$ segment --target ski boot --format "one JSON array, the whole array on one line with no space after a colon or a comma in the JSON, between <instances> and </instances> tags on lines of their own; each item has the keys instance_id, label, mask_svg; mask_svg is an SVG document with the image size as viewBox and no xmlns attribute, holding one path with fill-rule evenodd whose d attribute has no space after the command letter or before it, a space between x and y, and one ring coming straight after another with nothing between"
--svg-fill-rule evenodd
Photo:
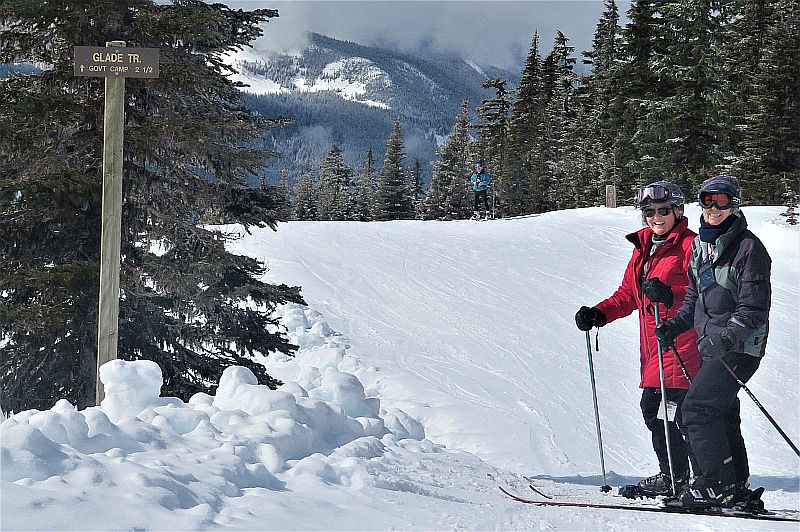
<instances>
[{"instance_id":1,"label":"ski boot","mask_svg":"<svg viewBox=\"0 0 800 532\"><path fill-rule=\"evenodd\" d=\"M763 514L768 513L762 500L761 497L764 492L764 488L760 487L754 490L749 489L748 481L743 481L736 484L737 488L735 496L735 502L733 508L737 511L754 514Z\"/></svg>"},{"instance_id":2,"label":"ski boot","mask_svg":"<svg viewBox=\"0 0 800 532\"><path fill-rule=\"evenodd\" d=\"M668 474L661 472L656 475L644 479L635 485L628 485L620 487L619 494L624 497L633 499L638 498L653 498L661 496L672 496L672 482ZM687 478L682 476L676 479L676 489L679 494L687 483Z\"/></svg>"},{"instance_id":3,"label":"ski boot","mask_svg":"<svg viewBox=\"0 0 800 532\"><path fill-rule=\"evenodd\" d=\"M691 509L724 508L731 508L734 506L738 483L724 485L714 479L701 476L695 479L688 489L681 493L679 499L681 506Z\"/></svg>"},{"instance_id":4,"label":"ski boot","mask_svg":"<svg viewBox=\"0 0 800 532\"><path fill-rule=\"evenodd\" d=\"M644 496L640 492L638 485L625 485L619 487L618 494L626 498L632 499L636 499Z\"/></svg>"}]
</instances>

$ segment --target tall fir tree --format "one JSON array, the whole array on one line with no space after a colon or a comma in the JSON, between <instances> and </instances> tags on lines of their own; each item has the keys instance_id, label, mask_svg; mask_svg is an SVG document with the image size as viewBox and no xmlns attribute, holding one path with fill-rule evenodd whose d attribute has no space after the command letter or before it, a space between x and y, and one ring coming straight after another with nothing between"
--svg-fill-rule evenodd
<instances>
[{"instance_id":1,"label":"tall fir tree","mask_svg":"<svg viewBox=\"0 0 800 532\"><path fill-rule=\"evenodd\" d=\"M476 159L483 161L484 165L493 177L491 192L492 196L492 207L501 216L507 213L507 198L508 180L503 172L506 167L505 160L510 114L512 106L512 95L507 87L508 81L501 78L484 80L482 86L487 89L494 89L495 96L482 100L482 104L476 109L478 120L477 127L480 133L480 137L477 148L478 152Z\"/></svg>"},{"instance_id":2,"label":"tall fir tree","mask_svg":"<svg viewBox=\"0 0 800 532\"><path fill-rule=\"evenodd\" d=\"M720 107L720 119L723 129L720 142L722 152L733 155L733 160L740 151L739 144L747 118L757 110L753 96L755 75L759 70L764 53L767 29L774 23L775 5L774 0L733 0L719 5L722 22L721 35L715 36L715 47L719 56L723 71L721 77L717 82ZM723 173L734 173L732 169L723 167Z\"/></svg>"},{"instance_id":3,"label":"tall fir tree","mask_svg":"<svg viewBox=\"0 0 800 532\"><path fill-rule=\"evenodd\" d=\"M431 183L425 199L425 219L464 219L469 217L471 213L471 208L468 197L468 179L471 163L469 146L470 140L469 130L470 126L469 104L466 100L461 103L461 112L457 117L454 125L444 144L440 148L437 154L437 158L433 163Z\"/></svg>"},{"instance_id":4,"label":"tall fir tree","mask_svg":"<svg viewBox=\"0 0 800 532\"><path fill-rule=\"evenodd\" d=\"M359 221L369 221L373 219L374 210L377 186L374 169L374 158L371 146L365 154L360 165L357 177L356 187L355 210L355 219Z\"/></svg>"},{"instance_id":5,"label":"tall fir tree","mask_svg":"<svg viewBox=\"0 0 800 532\"><path fill-rule=\"evenodd\" d=\"M612 103L610 113L616 130L612 148L612 170L615 176L614 182L620 203L632 202L637 188L646 180L656 180L660 175L657 170L653 153L660 151L661 146L640 127L649 111L663 97L671 91L671 86L667 79L659 77L653 66L656 50L663 48L660 28L661 20L656 13L655 0L633 0L627 13L628 23L622 30L622 54L625 59L613 78L619 95Z\"/></svg>"},{"instance_id":6,"label":"tall fir tree","mask_svg":"<svg viewBox=\"0 0 800 532\"><path fill-rule=\"evenodd\" d=\"M295 216L297 220L315 220L317 217L317 190L316 181L313 168L309 160L306 165L306 169L300 176L295 185L295 194L296 198Z\"/></svg>"},{"instance_id":7,"label":"tall fir tree","mask_svg":"<svg viewBox=\"0 0 800 532\"><path fill-rule=\"evenodd\" d=\"M411 190L412 210L415 218L419 217L423 210L425 194L423 188L421 169L421 162L416 158L414 164L410 169L410 180L409 178Z\"/></svg>"},{"instance_id":8,"label":"tall fir tree","mask_svg":"<svg viewBox=\"0 0 800 532\"><path fill-rule=\"evenodd\" d=\"M410 189L403 163L405 156L403 149L403 138L399 116L395 121L387 143L386 151L383 165L378 176L377 203L376 209L377 215L376 220L393 220L410 218L413 214Z\"/></svg>"},{"instance_id":9,"label":"tall fir tree","mask_svg":"<svg viewBox=\"0 0 800 532\"><path fill-rule=\"evenodd\" d=\"M543 187L542 178L545 174L544 161L546 129L544 121L545 97L542 74L542 62L539 51L539 37L537 32L533 37L520 80L509 124L508 145L505 163L503 189L502 195L506 200L505 214L516 215L536 212L541 204Z\"/></svg>"},{"instance_id":10,"label":"tall fir tree","mask_svg":"<svg viewBox=\"0 0 800 532\"><path fill-rule=\"evenodd\" d=\"M333 145L323 160L320 166L320 174L319 191L317 201L317 219L322 220L346 220L352 217L354 209L354 198L352 178L353 170L345 162L339 145Z\"/></svg>"},{"instance_id":11,"label":"tall fir tree","mask_svg":"<svg viewBox=\"0 0 800 532\"><path fill-rule=\"evenodd\" d=\"M800 6L797 1L779 0L774 3L774 18L764 34L763 53L752 79L752 107L744 120L739 156L734 165L734 171L741 176L746 201L754 203L781 204L785 190L782 179L787 179L795 190L800 184L800 47Z\"/></svg>"},{"instance_id":12,"label":"tall fir tree","mask_svg":"<svg viewBox=\"0 0 800 532\"><path fill-rule=\"evenodd\" d=\"M546 188L545 203L549 209L559 209L575 207L575 199L566 168L565 154L569 148L567 144L569 140L568 133L577 115L573 105L573 95L578 79L573 69L577 59L573 56L574 48L569 44L569 40L561 31L557 31L552 50L544 62L544 85L547 96L545 108L546 140Z\"/></svg>"},{"instance_id":13,"label":"tall fir tree","mask_svg":"<svg viewBox=\"0 0 800 532\"><path fill-rule=\"evenodd\" d=\"M618 82L618 73L623 62L621 29L619 25L619 13L615 0L605 0L605 9L597 25L591 50L584 52L584 63L592 67L590 72L584 76L575 92L576 119L568 135L573 148L565 156L567 160L566 168L571 176L570 180L577 200L575 206L582 207L600 204L604 198L604 189L607 184L617 185L617 160L614 146L618 133L624 128L619 111L622 107L622 96Z\"/></svg>"},{"instance_id":14,"label":"tall fir tree","mask_svg":"<svg viewBox=\"0 0 800 532\"><path fill-rule=\"evenodd\" d=\"M670 179L686 190L693 190L712 173L720 158L717 148L721 131L717 104L719 91L718 86L720 61L713 45L714 36L721 34L719 13L712 5L712 0L696 0L692 2L664 2L660 4L661 22L664 48L656 52L653 59L655 68L669 80L672 91L649 109L645 123L662 148L655 156L662 177Z\"/></svg>"},{"instance_id":15,"label":"tall fir tree","mask_svg":"<svg viewBox=\"0 0 800 532\"><path fill-rule=\"evenodd\" d=\"M0 336L2 343L2 405L5 410L45 409L62 397L83 408L94 403L100 226L103 79L73 77L73 47L122 40L131 46L160 48L160 78L152 80L127 79L126 88L119 328L119 358L155 360L164 374L163 392L187 400L194 392L211 392L226 366L248 366L263 384L277 385L251 355L293 349L270 312L282 301L301 301L298 289L266 284L258 280L265 268L255 259L230 254L225 248L226 236L206 225L212 212L218 221L275 226L271 199L260 190L244 188L245 176L256 174L271 153L245 148L243 142L258 136L269 122L252 115L243 105L222 56L263 34L259 24L277 15L275 10L238 11L222 5L190 0L164 5L144 0L90 0L69 6L25 0L2 3L0 63L20 60L49 65L40 74L12 76L0 82Z\"/></svg>"},{"instance_id":16,"label":"tall fir tree","mask_svg":"<svg viewBox=\"0 0 800 532\"><path fill-rule=\"evenodd\" d=\"M284 166L281 170L279 181L275 186L271 185L267 182L266 173L262 174L261 181L261 189L274 199L273 216L280 221L286 221L292 218L294 214L294 207L290 193L289 182L289 173L288 168Z\"/></svg>"}]
</instances>

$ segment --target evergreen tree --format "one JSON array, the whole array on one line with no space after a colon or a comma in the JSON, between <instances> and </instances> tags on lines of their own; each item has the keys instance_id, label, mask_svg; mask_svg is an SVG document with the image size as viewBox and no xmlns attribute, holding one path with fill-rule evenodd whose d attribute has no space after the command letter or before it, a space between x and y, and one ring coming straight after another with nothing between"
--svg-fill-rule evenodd
<instances>
[{"instance_id":1,"label":"evergreen tree","mask_svg":"<svg viewBox=\"0 0 800 532\"><path fill-rule=\"evenodd\" d=\"M655 68L670 81L673 90L650 108L644 125L661 147L660 153L654 155L662 177L669 178L684 189L691 190L711 174L714 167L720 160L716 147L720 133L720 126L715 102L718 98L719 61L713 46L713 36L720 34L720 20L717 11L712 8L712 0L696 0L692 2L663 2L660 8L664 49L656 52L653 59Z\"/></svg>"},{"instance_id":2,"label":"evergreen tree","mask_svg":"<svg viewBox=\"0 0 800 532\"><path fill-rule=\"evenodd\" d=\"M411 197L412 201L412 208L415 218L422 213L425 194L423 190L420 161L416 159L414 164L411 169L410 174Z\"/></svg>"},{"instance_id":3,"label":"evergreen tree","mask_svg":"<svg viewBox=\"0 0 800 532\"><path fill-rule=\"evenodd\" d=\"M585 104L582 99L584 95L578 94L574 103L574 118L568 121L565 128L564 135L568 148L562 155L562 163L559 168L563 175L563 181L559 201L555 203L559 208L575 208L599 205L604 198L603 164L611 159L613 165L613 157L607 157L608 147L602 147L600 139L591 135L592 113L595 109Z\"/></svg>"},{"instance_id":4,"label":"evergreen tree","mask_svg":"<svg viewBox=\"0 0 800 532\"><path fill-rule=\"evenodd\" d=\"M571 175L570 180L577 200L576 206L581 207L600 204L604 198L605 184L616 184L617 171L614 145L620 131L624 130L620 111L623 107L623 99L620 93L618 73L623 61L621 31L617 6L615 0L606 0L605 9L597 25L591 50L584 52L584 63L592 66L591 72L584 77L575 92L574 98L577 115L568 135L573 148L565 156L567 160L565 167Z\"/></svg>"},{"instance_id":5,"label":"evergreen tree","mask_svg":"<svg viewBox=\"0 0 800 532\"><path fill-rule=\"evenodd\" d=\"M316 182L313 169L310 162L307 162L306 170L299 178L295 186L296 204L295 217L299 220L315 220L317 217L317 191Z\"/></svg>"},{"instance_id":6,"label":"evergreen tree","mask_svg":"<svg viewBox=\"0 0 800 532\"><path fill-rule=\"evenodd\" d=\"M261 188L274 198L274 205L273 214L276 219L282 221L286 221L292 218L294 213L294 207L292 202L288 180L289 176L288 168L284 166L281 171L279 182L276 186L269 185L267 182L266 174L263 174L261 180Z\"/></svg>"},{"instance_id":7,"label":"evergreen tree","mask_svg":"<svg viewBox=\"0 0 800 532\"><path fill-rule=\"evenodd\" d=\"M394 123L392 131L387 141L386 152L383 165L378 176L377 205L376 209L377 213L376 220L393 220L410 218L413 212L410 190L402 164L405 156L403 149L403 140L399 116Z\"/></svg>"},{"instance_id":8,"label":"evergreen tree","mask_svg":"<svg viewBox=\"0 0 800 532\"><path fill-rule=\"evenodd\" d=\"M782 0L775 2L775 17L764 36L763 56L752 78L753 93L752 98L753 108L746 117L740 144L741 153L733 168L742 178L748 201L755 203L779 204L786 188L781 184L784 174L796 187L800 180L800 48L800 6L797 1Z\"/></svg>"},{"instance_id":9,"label":"evergreen tree","mask_svg":"<svg viewBox=\"0 0 800 532\"><path fill-rule=\"evenodd\" d=\"M775 0L735 0L720 4L722 23L721 36L715 36L715 44L724 71L717 82L720 107L720 122L725 125L720 139L721 151L733 155L734 163L738 158L736 154L741 152L740 142L749 116L757 114L757 104L753 97L755 89L754 82L762 63L768 29L775 24ZM731 168L721 167L722 173L736 173Z\"/></svg>"},{"instance_id":10,"label":"evergreen tree","mask_svg":"<svg viewBox=\"0 0 800 532\"><path fill-rule=\"evenodd\" d=\"M284 166L282 168L279 180L279 189L283 191L284 195L288 198L292 197L291 196L291 187L289 181L289 171L288 167Z\"/></svg>"},{"instance_id":11,"label":"evergreen tree","mask_svg":"<svg viewBox=\"0 0 800 532\"><path fill-rule=\"evenodd\" d=\"M665 177L658 171L655 154L661 152L662 146L640 127L650 109L662 98L671 91L671 85L667 79L660 78L653 68L656 49L663 49L659 29L660 19L656 13L654 0L634 0L627 13L628 23L622 31L623 40L622 53L626 60L615 73L614 80L619 96L612 102L610 110L615 134L611 155L612 159L612 170L615 175L613 181L617 188L619 198L632 200L638 187L645 181Z\"/></svg>"},{"instance_id":12,"label":"evergreen tree","mask_svg":"<svg viewBox=\"0 0 800 532\"><path fill-rule=\"evenodd\" d=\"M565 154L567 150L568 133L576 116L572 101L577 79L574 69L576 58L572 56L574 49L562 32L558 31L554 41L553 49L544 62L544 76L547 99L545 107L545 122L547 130L546 189L546 197L545 204L549 210L575 207L575 198L569 182L565 164Z\"/></svg>"},{"instance_id":13,"label":"evergreen tree","mask_svg":"<svg viewBox=\"0 0 800 532\"><path fill-rule=\"evenodd\" d=\"M542 181L544 174L544 145L545 135L544 112L545 98L542 75L542 63L539 53L539 39L537 31L534 36L522 73L510 120L507 151L502 195L506 200L505 214L516 215L535 212L541 203Z\"/></svg>"},{"instance_id":14,"label":"evergreen tree","mask_svg":"<svg viewBox=\"0 0 800 532\"><path fill-rule=\"evenodd\" d=\"M377 184L375 179L374 166L374 160L372 148L370 147L365 154L359 169L356 187L355 212L355 219L361 221L369 221L373 219L373 214L375 203Z\"/></svg>"},{"instance_id":15,"label":"evergreen tree","mask_svg":"<svg viewBox=\"0 0 800 532\"><path fill-rule=\"evenodd\" d=\"M798 180L795 179L794 184L785 174L781 179L784 190L782 195L783 205L787 207L787 211L780 215L787 218L787 223L790 225L798 225L798 214L797 210L800 205L800 188Z\"/></svg>"},{"instance_id":16,"label":"evergreen tree","mask_svg":"<svg viewBox=\"0 0 800 532\"><path fill-rule=\"evenodd\" d=\"M317 199L317 220L343 220L350 219L353 209L352 177L353 171L344 161L341 150L338 145L333 145L331 149L321 163L320 172L319 193Z\"/></svg>"},{"instance_id":17,"label":"evergreen tree","mask_svg":"<svg viewBox=\"0 0 800 532\"><path fill-rule=\"evenodd\" d=\"M469 102L463 101L461 105L461 111L447 139L439 150L437 158L433 163L432 179L425 201L425 219L460 219L469 218L471 211L468 195L468 180L470 164L469 141Z\"/></svg>"},{"instance_id":18,"label":"evergreen tree","mask_svg":"<svg viewBox=\"0 0 800 532\"><path fill-rule=\"evenodd\" d=\"M187 0L167 6L144 0L88 1L69 5L24 0L2 3L0 64L20 59L52 65L40 73L0 80L0 304L0 341L3 345L1 377L3 409L48 408L61 397L82 408L94 404L100 227L103 79L73 77L73 47L123 39L128 45L161 49L160 78L152 80L127 79L119 330L119 358L149 359L158 363L164 375L163 393L187 400L195 392L211 392L226 366L248 366L263 384L277 384L250 355L293 349L270 314L278 303L301 300L299 290L258 281L265 268L254 259L227 253L224 234L204 226L212 212L223 222L276 226L269 212L274 203L259 189L244 189L245 177L257 173L271 153L243 147L242 143L261 134L268 122L252 115L243 105L221 56L263 34L259 24L278 14L275 10L235 11L223 5Z\"/></svg>"},{"instance_id":19,"label":"evergreen tree","mask_svg":"<svg viewBox=\"0 0 800 532\"><path fill-rule=\"evenodd\" d=\"M493 178L492 187L493 208L501 215L506 214L507 208L507 200L505 196L508 188L508 182L503 173L506 167L505 160L505 153L509 123L509 114L512 107L511 95L506 86L507 80L498 78L487 80L481 85L485 88L493 88L496 96L482 100L482 104L476 110L479 121L477 127L480 132L477 159L483 161Z\"/></svg>"}]
</instances>

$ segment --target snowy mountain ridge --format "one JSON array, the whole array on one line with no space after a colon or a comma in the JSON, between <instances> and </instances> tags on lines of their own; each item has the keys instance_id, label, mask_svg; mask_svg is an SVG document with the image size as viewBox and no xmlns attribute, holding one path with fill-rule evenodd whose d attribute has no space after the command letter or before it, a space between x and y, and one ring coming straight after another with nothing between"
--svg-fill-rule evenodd
<instances>
[{"instance_id":1,"label":"snowy mountain ridge","mask_svg":"<svg viewBox=\"0 0 800 532\"><path fill-rule=\"evenodd\" d=\"M286 167L293 176L304 172L308 161L320 161L335 143L339 145L348 164L357 168L368 148L373 148L375 160L380 164L391 127L396 117L401 119L408 165L417 159L421 162L424 181L430 177L430 165L443 139L451 130L462 101L467 101L473 111L483 99L495 96L492 90L482 88L482 83L489 77L503 77L515 86L521 74L454 58L425 58L339 40L312 33L309 37L309 45L298 52L282 53L249 50L232 53L227 60L239 73L231 77L249 86L242 87L247 107L265 116L282 116L291 118L296 122L288 128L269 130L265 146L282 154L265 172L275 181L281 168Z\"/></svg>"},{"instance_id":2,"label":"snowy mountain ridge","mask_svg":"<svg viewBox=\"0 0 800 532\"><path fill-rule=\"evenodd\" d=\"M337 95L346 100L384 109L391 109L388 104L382 101L363 98L367 94L381 94L380 89L391 85L391 80L388 74L369 60L361 57L349 57L334 61L326 65L317 77L309 78L308 69L293 61L295 70L291 78L275 81L259 73L267 70L267 60L257 56L248 56L241 52L232 61L233 65L240 73L230 76L233 80L248 85L241 89L245 92L258 95L320 92L327 91Z\"/></svg>"},{"instance_id":3,"label":"snowy mountain ridge","mask_svg":"<svg viewBox=\"0 0 800 532\"><path fill-rule=\"evenodd\" d=\"M320 92L326 91L338 95L342 99L397 112L405 112L407 95L402 93L411 88L419 100L449 107L457 106L463 98L453 90L452 81L456 79L480 86L482 80L494 75L503 75L512 79L519 76L497 68L481 67L470 61L459 59L445 59L425 60L412 56L338 40L311 33L309 46L298 53L257 53L250 50L232 53L227 60L239 72L230 78L250 86L241 88L245 92L256 95ZM472 97L476 91L465 88L465 94Z\"/></svg>"}]
</instances>

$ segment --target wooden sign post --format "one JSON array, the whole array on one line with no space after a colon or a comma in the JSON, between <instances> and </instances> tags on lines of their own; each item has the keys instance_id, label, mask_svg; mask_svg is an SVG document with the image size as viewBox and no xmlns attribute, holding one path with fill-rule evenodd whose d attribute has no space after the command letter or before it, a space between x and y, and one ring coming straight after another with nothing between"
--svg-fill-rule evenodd
<instances>
[{"instance_id":1,"label":"wooden sign post","mask_svg":"<svg viewBox=\"0 0 800 532\"><path fill-rule=\"evenodd\" d=\"M609 208L616 208L617 206L616 188L615 185L606 185L606 191L605 189L606 198L605 205Z\"/></svg>"},{"instance_id":2,"label":"wooden sign post","mask_svg":"<svg viewBox=\"0 0 800 532\"><path fill-rule=\"evenodd\" d=\"M105 77L105 95L103 145L103 180L99 303L97 353L96 402L98 406L104 397L104 389L99 377L99 368L104 363L117 358L119 302L120 252L121 233L125 87L125 77L157 78L159 73L159 50L151 48L127 48L124 41L106 42L107 47L74 47L75 59L74 76Z\"/></svg>"}]
</instances>

